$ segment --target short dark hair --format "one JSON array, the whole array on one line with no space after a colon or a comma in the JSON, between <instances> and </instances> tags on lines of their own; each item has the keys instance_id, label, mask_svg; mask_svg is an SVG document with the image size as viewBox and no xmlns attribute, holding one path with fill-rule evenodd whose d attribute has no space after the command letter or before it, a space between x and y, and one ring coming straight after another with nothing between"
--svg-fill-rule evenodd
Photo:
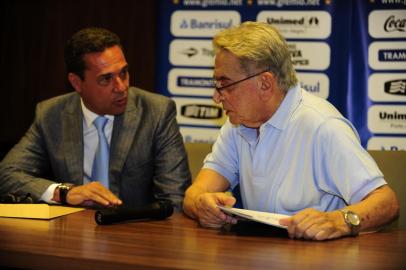
<instances>
[{"instance_id":1,"label":"short dark hair","mask_svg":"<svg viewBox=\"0 0 406 270\"><path fill-rule=\"evenodd\" d=\"M67 42L65 46L64 55L66 70L67 74L72 73L77 74L83 81L84 77L84 71L86 68L85 63L83 58L85 54L90 53L99 52L103 52L105 49L110 48L116 45L122 47L119 37L114 33L106 29L102 28L91 27L89 28L85 28L75 33Z\"/></svg>"}]
</instances>

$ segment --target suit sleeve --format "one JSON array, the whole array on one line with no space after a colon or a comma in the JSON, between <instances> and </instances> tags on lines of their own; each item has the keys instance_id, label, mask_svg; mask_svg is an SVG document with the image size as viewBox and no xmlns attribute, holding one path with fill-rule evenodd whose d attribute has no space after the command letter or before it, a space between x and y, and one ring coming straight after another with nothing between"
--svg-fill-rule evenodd
<instances>
[{"instance_id":1,"label":"suit sleeve","mask_svg":"<svg viewBox=\"0 0 406 270\"><path fill-rule=\"evenodd\" d=\"M186 152L176 119L176 108L174 103L171 99L166 107L162 112L162 115L159 120L155 138L156 142L154 167L155 171L154 183L155 189L155 195L157 198L168 199L172 201L176 210L181 210L181 208L186 188L191 184L191 177Z\"/></svg>"},{"instance_id":2,"label":"suit sleeve","mask_svg":"<svg viewBox=\"0 0 406 270\"><path fill-rule=\"evenodd\" d=\"M48 175L50 171L50 166L49 159L43 138L40 126L41 121L39 115L41 115L40 106L37 104L35 120L29 129L20 141L14 146L0 163L0 195L11 193L23 196L29 193L35 203L37 202L43 193L52 182L52 181L42 178L44 175Z\"/></svg>"}]
</instances>

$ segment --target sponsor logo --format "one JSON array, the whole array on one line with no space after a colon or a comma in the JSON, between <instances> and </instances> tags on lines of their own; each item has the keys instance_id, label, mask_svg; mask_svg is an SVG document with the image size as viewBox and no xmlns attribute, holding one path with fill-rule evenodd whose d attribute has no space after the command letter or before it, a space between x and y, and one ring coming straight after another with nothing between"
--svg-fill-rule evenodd
<instances>
[{"instance_id":1,"label":"sponsor logo","mask_svg":"<svg viewBox=\"0 0 406 270\"><path fill-rule=\"evenodd\" d=\"M190 48L180 51L181 54L185 55L189 58L191 58L199 54L199 50L197 48L191 47ZM214 51L206 48L201 48L201 55L206 56L214 57Z\"/></svg>"},{"instance_id":2,"label":"sponsor logo","mask_svg":"<svg viewBox=\"0 0 406 270\"><path fill-rule=\"evenodd\" d=\"M306 90L307 92L314 93L320 93L320 82L318 82L314 85L305 84L301 82L300 84L302 88Z\"/></svg>"},{"instance_id":3,"label":"sponsor logo","mask_svg":"<svg viewBox=\"0 0 406 270\"><path fill-rule=\"evenodd\" d=\"M299 49L298 49L296 44L288 44L289 51L291 55L293 65L298 66L308 66L309 64L309 59L303 58L303 54L301 50Z\"/></svg>"},{"instance_id":4,"label":"sponsor logo","mask_svg":"<svg viewBox=\"0 0 406 270\"><path fill-rule=\"evenodd\" d=\"M406 96L406 79L401 79L397 80L394 80L386 82L385 81L384 88L385 93L391 94L394 95L399 95Z\"/></svg>"},{"instance_id":5,"label":"sponsor logo","mask_svg":"<svg viewBox=\"0 0 406 270\"><path fill-rule=\"evenodd\" d=\"M212 97L214 89L213 84L213 69L208 69L178 68L174 68L169 71L168 78L168 88L169 92L173 95L197 96L201 96ZM188 103L194 103L193 101Z\"/></svg>"},{"instance_id":6,"label":"sponsor logo","mask_svg":"<svg viewBox=\"0 0 406 270\"><path fill-rule=\"evenodd\" d=\"M181 54L183 54L190 58L191 57L192 57L198 54L198 50L195 48L192 47L181 51Z\"/></svg>"},{"instance_id":7,"label":"sponsor logo","mask_svg":"<svg viewBox=\"0 0 406 270\"><path fill-rule=\"evenodd\" d=\"M382 137L377 136L375 137L371 137L368 142L367 147L368 150L373 150L392 151L405 151L406 149L406 138L404 137Z\"/></svg>"},{"instance_id":8,"label":"sponsor logo","mask_svg":"<svg viewBox=\"0 0 406 270\"><path fill-rule=\"evenodd\" d=\"M405 32L406 30L406 18L402 19L398 19L393 15L386 20L384 26L384 30L387 32L395 32L393 31Z\"/></svg>"},{"instance_id":9,"label":"sponsor logo","mask_svg":"<svg viewBox=\"0 0 406 270\"><path fill-rule=\"evenodd\" d=\"M368 52L368 60L369 64L372 69L381 70L405 70L406 62L406 42L402 42L398 41L399 42L372 42L369 47Z\"/></svg>"},{"instance_id":10,"label":"sponsor logo","mask_svg":"<svg viewBox=\"0 0 406 270\"><path fill-rule=\"evenodd\" d=\"M217 137L219 133L219 128L208 128L198 127L200 128L190 127L180 126L180 131L183 137L185 143L209 143L213 144L216 140Z\"/></svg>"},{"instance_id":11,"label":"sponsor logo","mask_svg":"<svg viewBox=\"0 0 406 270\"><path fill-rule=\"evenodd\" d=\"M190 11L178 10L173 13L171 17L171 26L170 26L172 35L176 37L211 37L221 30L239 24L241 20L240 14L236 11Z\"/></svg>"},{"instance_id":12,"label":"sponsor logo","mask_svg":"<svg viewBox=\"0 0 406 270\"><path fill-rule=\"evenodd\" d=\"M257 17L257 21L266 22L276 27L285 38L309 38L324 39L331 35L331 15L325 11L261 11Z\"/></svg>"},{"instance_id":13,"label":"sponsor logo","mask_svg":"<svg viewBox=\"0 0 406 270\"><path fill-rule=\"evenodd\" d=\"M368 113L368 127L372 133L400 134L406 134L406 106L402 105L397 106L391 105L374 105L369 108Z\"/></svg>"},{"instance_id":14,"label":"sponsor logo","mask_svg":"<svg viewBox=\"0 0 406 270\"><path fill-rule=\"evenodd\" d=\"M195 19L190 19L190 21L184 19L181 23L180 25L180 29L200 29L198 30L207 29L223 29L228 28L232 26L233 20L224 21L220 21L216 19L213 21L202 21Z\"/></svg>"},{"instance_id":15,"label":"sponsor logo","mask_svg":"<svg viewBox=\"0 0 406 270\"><path fill-rule=\"evenodd\" d=\"M171 64L177 66L177 65L184 66L197 66L201 67L205 66L208 67L212 67L214 63L214 57L215 53L212 47L211 40L201 40L179 39L175 39L170 43L169 54L169 59Z\"/></svg>"},{"instance_id":16,"label":"sponsor logo","mask_svg":"<svg viewBox=\"0 0 406 270\"><path fill-rule=\"evenodd\" d=\"M181 87L195 87L210 88L214 88L214 82L212 78L196 77L191 77L181 76L177 78L177 85Z\"/></svg>"},{"instance_id":17,"label":"sponsor logo","mask_svg":"<svg viewBox=\"0 0 406 270\"><path fill-rule=\"evenodd\" d=\"M381 61L392 61L390 62L397 61L406 61L406 50L402 49L393 49L391 50L379 50L378 53L378 60Z\"/></svg>"},{"instance_id":18,"label":"sponsor logo","mask_svg":"<svg viewBox=\"0 0 406 270\"><path fill-rule=\"evenodd\" d=\"M223 112L221 107L213 105L201 104L187 104L181 106L181 115L185 117L199 119L219 119L223 117Z\"/></svg>"},{"instance_id":19,"label":"sponsor logo","mask_svg":"<svg viewBox=\"0 0 406 270\"><path fill-rule=\"evenodd\" d=\"M292 62L296 69L311 70L324 70L328 68L330 64L330 47L326 43L318 42L289 42L288 46L291 56Z\"/></svg>"},{"instance_id":20,"label":"sponsor logo","mask_svg":"<svg viewBox=\"0 0 406 270\"><path fill-rule=\"evenodd\" d=\"M368 94L370 99L377 102L406 102L406 73L372 73L368 80Z\"/></svg>"},{"instance_id":21,"label":"sponsor logo","mask_svg":"<svg viewBox=\"0 0 406 270\"><path fill-rule=\"evenodd\" d=\"M210 98L206 98L176 97L171 98L175 101L177 110L177 121L179 125L192 125L195 127L219 127L224 124L227 118L221 106L217 104Z\"/></svg>"},{"instance_id":22,"label":"sponsor logo","mask_svg":"<svg viewBox=\"0 0 406 270\"><path fill-rule=\"evenodd\" d=\"M406 120L406 113L400 113L396 111L390 113L385 111L384 112L380 111L382 112L379 112L379 118L383 120Z\"/></svg>"},{"instance_id":23,"label":"sponsor logo","mask_svg":"<svg viewBox=\"0 0 406 270\"><path fill-rule=\"evenodd\" d=\"M391 10L375 10L370 13L368 17L368 31L371 36L375 38L406 38L406 15L405 10L399 9L393 9Z\"/></svg>"},{"instance_id":24,"label":"sponsor logo","mask_svg":"<svg viewBox=\"0 0 406 270\"><path fill-rule=\"evenodd\" d=\"M283 18L284 17L274 18L269 18L268 16L267 21L268 24L281 25L286 25L293 26L298 25L306 27L312 27L317 26L319 25L319 21L318 17L313 17L307 18L303 17L299 19Z\"/></svg>"},{"instance_id":25,"label":"sponsor logo","mask_svg":"<svg viewBox=\"0 0 406 270\"><path fill-rule=\"evenodd\" d=\"M299 73L298 71L297 76L300 82L300 85L304 90L322 98L327 99L329 95L329 79L325 74L321 73Z\"/></svg>"}]
</instances>

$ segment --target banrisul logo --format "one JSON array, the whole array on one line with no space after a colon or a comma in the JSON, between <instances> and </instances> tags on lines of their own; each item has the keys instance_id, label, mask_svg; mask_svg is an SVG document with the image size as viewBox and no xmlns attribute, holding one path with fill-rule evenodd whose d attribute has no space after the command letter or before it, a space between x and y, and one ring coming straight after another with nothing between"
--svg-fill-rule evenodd
<instances>
[{"instance_id":1,"label":"banrisul logo","mask_svg":"<svg viewBox=\"0 0 406 270\"><path fill-rule=\"evenodd\" d=\"M182 106L181 107L181 115L185 117L199 119L218 119L222 118L223 114L222 108L218 106L203 104L187 104Z\"/></svg>"},{"instance_id":2,"label":"banrisul logo","mask_svg":"<svg viewBox=\"0 0 406 270\"><path fill-rule=\"evenodd\" d=\"M392 80L384 83L384 89L385 93L391 94L394 95L399 95L406 96L406 79L401 79L397 80Z\"/></svg>"}]
</instances>

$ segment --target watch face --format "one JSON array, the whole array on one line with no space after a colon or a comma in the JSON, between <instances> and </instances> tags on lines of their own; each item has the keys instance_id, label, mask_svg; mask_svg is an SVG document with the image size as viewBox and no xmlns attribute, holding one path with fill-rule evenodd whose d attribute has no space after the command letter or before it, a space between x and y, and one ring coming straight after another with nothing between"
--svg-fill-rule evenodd
<instances>
[{"instance_id":1,"label":"watch face","mask_svg":"<svg viewBox=\"0 0 406 270\"><path fill-rule=\"evenodd\" d=\"M356 214L352 212L348 212L347 214L348 220L353 226L358 226L360 224L360 220L358 216L357 214L356 216Z\"/></svg>"}]
</instances>

